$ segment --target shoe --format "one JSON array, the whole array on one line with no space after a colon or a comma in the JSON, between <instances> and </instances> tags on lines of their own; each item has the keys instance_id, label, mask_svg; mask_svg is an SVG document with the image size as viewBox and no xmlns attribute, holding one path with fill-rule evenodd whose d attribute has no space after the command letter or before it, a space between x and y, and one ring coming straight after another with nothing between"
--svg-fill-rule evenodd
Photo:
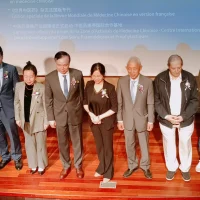
<instances>
[{"instance_id":1,"label":"shoe","mask_svg":"<svg viewBox=\"0 0 200 200\"><path fill-rule=\"evenodd\" d=\"M43 175L45 173L45 169L41 170L43 171L38 171L39 176L40 175Z\"/></svg>"},{"instance_id":2,"label":"shoe","mask_svg":"<svg viewBox=\"0 0 200 200\"><path fill-rule=\"evenodd\" d=\"M35 169L31 169L30 172L31 174L35 174L37 172L37 168Z\"/></svg>"},{"instance_id":3,"label":"shoe","mask_svg":"<svg viewBox=\"0 0 200 200\"><path fill-rule=\"evenodd\" d=\"M145 170L141 168L144 173L144 174L147 179L152 179L152 174L150 170L149 169Z\"/></svg>"},{"instance_id":4,"label":"shoe","mask_svg":"<svg viewBox=\"0 0 200 200\"><path fill-rule=\"evenodd\" d=\"M67 177L71 170L70 166L68 169L65 169L63 168L60 174L60 179L63 179Z\"/></svg>"},{"instance_id":5,"label":"shoe","mask_svg":"<svg viewBox=\"0 0 200 200\"><path fill-rule=\"evenodd\" d=\"M135 172L138 168L137 166L136 168L129 170L131 169L129 169L124 172L123 177L127 178L127 177L131 176L133 172Z\"/></svg>"},{"instance_id":6,"label":"shoe","mask_svg":"<svg viewBox=\"0 0 200 200\"><path fill-rule=\"evenodd\" d=\"M23 166L22 160L20 159L16 161L14 161L15 163L15 167L17 170L21 170Z\"/></svg>"},{"instance_id":7,"label":"shoe","mask_svg":"<svg viewBox=\"0 0 200 200\"><path fill-rule=\"evenodd\" d=\"M9 158L9 159L5 161L3 160L1 160L0 165L0 169L3 169L11 160L11 158Z\"/></svg>"},{"instance_id":8,"label":"shoe","mask_svg":"<svg viewBox=\"0 0 200 200\"><path fill-rule=\"evenodd\" d=\"M82 169L82 167L78 168L76 168L76 172L77 178L82 179L84 177L84 173Z\"/></svg>"},{"instance_id":9,"label":"shoe","mask_svg":"<svg viewBox=\"0 0 200 200\"><path fill-rule=\"evenodd\" d=\"M111 180L109 178L103 178L103 183L107 183Z\"/></svg>"},{"instance_id":10,"label":"shoe","mask_svg":"<svg viewBox=\"0 0 200 200\"><path fill-rule=\"evenodd\" d=\"M191 179L190 173L188 172L180 172L182 173L182 177L184 181L190 181Z\"/></svg>"},{"instance_id":11,"label":"shoe","mask_svg":"<svg viewBox=\"0 0 200 200\"><path fill-rule=\"evenodd\" d=\"M200 160L196 167L195 170L196 168L196 172L200 172Z\"/></svg>"},{"instance_id":12,"label":"shoe","mask_svg":"<svg viewBox=\"0 0 200 200\"><path fill-rule=\"evenodd\" d=\"M97 172L95 172L94 177L98 177L103 176Z\"/></svg>"},{"instance_id":13,"label":"shoe","mask_svg":"<svg viewBox=\"0 0 200 200\"><path fill-rule=\"evenodd\" d=\"M166 180L172 180L174 178L176 171L167 171L166 178Z\"/></svg>"}]
</instances>

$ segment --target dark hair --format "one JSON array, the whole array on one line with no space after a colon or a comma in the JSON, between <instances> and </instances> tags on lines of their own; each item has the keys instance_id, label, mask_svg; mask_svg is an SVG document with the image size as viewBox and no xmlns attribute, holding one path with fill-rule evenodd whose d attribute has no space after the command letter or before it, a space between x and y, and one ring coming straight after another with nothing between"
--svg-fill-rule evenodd
<instances>
[{"instance_id":1,"label":"dark hair","mask_svg":"<svg viewBox=\"0 0 200 200\"><path fill-rule=\"evenodd\" d=\"M97 70L100 70L98 71L102 74L101 75L105 76L106 71L105 70L105 66L101 63L94 63L92 66L90 71L91 75Z\"/></svg>"},{"instance_id":2,"label":"dark hair","mask_svg":"<svg viewBox=\"0 0 200 200\"><path fill-rule=\"evenodd\" d=\"M175 61L176 60L180 60L181 62L181 66L183 66L183 61L181 57L179 55L175 54L176 55L172 55L169 57L167 65L170 66L171 62Z\"/></svg>"},{"instance_id":3,"label":"dark hair","mask_svg":"<svg viewBox=\"0 0 200 200\"><path fill-rule=\"evenodd\" d=\"M0 55L3 56L3 51L0 45Z\"/></svg>"},{"instance_id":4,"label":"dark hair","mask_svg":"<svg viewBox=\"0 0 200 200\"><path fill-rule=\"evenodd\" d=\"M26 65L23 69L23 74L24 72L24 71L28 70L32 70L35 76L37 76L37 69L29 60Z\"/></svg>"},{"instance_id":5,"label":"dark hair","mask_svg":"<svg viewBox=\"0 0 200 200\"><path fill-rule=\"evenodd\" d=\"M69 63L71 61L71 57L70 56L67 52L63 51L60 51L56 53L54 57L55 60L57 60L65 56L69 57Z\"/></svg>"}]
</instances>

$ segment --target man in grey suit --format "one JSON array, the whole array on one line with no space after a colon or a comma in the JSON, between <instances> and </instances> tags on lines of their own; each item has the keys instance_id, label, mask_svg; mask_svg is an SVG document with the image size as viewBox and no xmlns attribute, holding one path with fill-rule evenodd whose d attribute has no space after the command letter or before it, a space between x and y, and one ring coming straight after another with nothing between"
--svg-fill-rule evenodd
<instances>
[{"instance_id":1,"label":"man in grey suit","mask_svg":"<svg viewBox=\"0 0 200 200\"><path fill-rule=\"evenodd\" d=\"M148 78L140 74L142 67L140 60L136 57L131 57L127 64L126 70L127 68L128 75L120 78L118 82L117 88L118 108L117 118L118 120L118 126L119 130L124 130L125 138L126 151L128 159L128 170L126 170L123 176L126 178L130 176L132 173L138 169L138 160L136 156L135 143L136 143L135 136L135 131L137 131L138 138L141 151L140 167L143 171L146 178L151 179L152 175L150 169L150 162L148 146L149 132L153 129L154 117L154 100L153 85L151 79Z\"/></svg>"},{"instance_id":2,"label":"man in grey suit","mask_svg":"<svg viewBox=\"0 0 200 200\"><path fill-rule=\"evenodd\" d=\"M69 150L70 150L69 139L70 138L72 142L72 146L74 151L74 164L76 169L76 173L78 178L83 178L84 174L82 167L82 156L83 152L82 141L82 126L83 104L84 86L84 82L82 72L76 69L69 68L71 59L69 54L63 51L59 51L54 57L56 64L57 69L46 76L45 89L45 98L47 114L47 117L51 127L56 128L61 162L62 160L63 168L60 174L60 179L65 178L69 173L71 169L70 155Z\"/></svg>"},{"instance_id":3,"label":"man in grey suit","mask_svg":"<svg viewBox=\"0 0 200 200\"><path fill-rule=\"evenodd\" d=\"M4 168L11 160L11 158L14 160L15 164L15 168L18 170L22 169L23 163L22 165L21 157L22 155L21 150L21 146L17 127L15 122L14 113L14 88L19 79L18 73L15 67L6 63L3 62L3 51L1 47L0 48L0 148L2 159L0 163L0 169ZM8 150L8 145L6 136L6 132L7 132L10 140L11 152L10 154Z\"/></svg>"}]
</instances>

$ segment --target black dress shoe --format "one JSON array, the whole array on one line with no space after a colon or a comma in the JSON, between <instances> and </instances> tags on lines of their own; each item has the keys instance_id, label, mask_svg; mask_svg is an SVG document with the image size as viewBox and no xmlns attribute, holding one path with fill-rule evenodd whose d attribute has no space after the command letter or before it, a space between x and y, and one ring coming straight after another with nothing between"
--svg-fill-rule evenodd
<instances>
[{"instance_id":1,"label":"black dress shoe","mask_svg":"<svg viewBox=\"0 0 200 200\"><path fill-rule=\"evenodd\" d=\"M148 179L152 179L152 174L150 170L148 169L146 170L142 169L142 171L143 171L146 178Z\"/></svg>"},{"instance_id":2,"label":"black dress shoe","mask_svg":"<svg viewBox=\"0 0 200 200\"><path fill-rule=\"evenodd\" d=\"M134 172L139 168L137 167L133 169L129 169L124 172L123 177L127 178L127 177L131 176L133 172Z\"/></svg>"},{"instance_id":3,"label":"black dress shoe","mask_svg":"<svg viewBox=\"0 0 200 200\"><path fill-rule=\"evenodd\" d=\"M21 170L23 166L22 160L20 159L16 161L14 161L15 163L15 167L17 170Z\"/></svg>"},{"instance_id":4,"label":"black dress shoe","mask_svg":"<svg viewBox=\"0 0 200 200\"><path fill-rule=\"evenodd\" d=\"M0 165L0 169L3 169L11 160L11 158L7 160L1 160Z\"/></svg>"},{"instance_id":5,"label":"black dress shoe","mask_svg":"<svg viewBox=\"0 0 200 200\"><path fill-rule=\"evenodd\" d=\"M84 172L82 168L82 167L78 168L76 170L77 179L78 178L82 179L84 176Z\"/></svg>"},{"instance_id":6,"label":"black dress shoe","mask_svg":"<svg viewBox=\"0 0 200 200\"><path fill-rule=\"evenodd\" d=\"M70 166L68 169L65 169L63 168L60 174L60 178L61 180L68 176L68 175L71 171L71 170Z\"/></svg>"},{"instance_id":7,"label":"black dress shoe","mask_svg":"<svg viewBox=\"0 0 200 200\"><path fill-rule=\"evenodd\" d=\"M43 175L45 173L45 169L42 171L38 171L39 176L40 175Z\"/></svg>"}]
</instances>

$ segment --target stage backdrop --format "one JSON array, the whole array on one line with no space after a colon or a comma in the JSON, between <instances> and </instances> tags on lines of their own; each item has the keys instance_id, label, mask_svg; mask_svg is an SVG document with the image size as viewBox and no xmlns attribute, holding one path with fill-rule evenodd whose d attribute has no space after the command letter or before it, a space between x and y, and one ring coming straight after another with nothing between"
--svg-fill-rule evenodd
<instances>
[{"instance_id":1,"label":"stage backdrop","mask_svg":"<svg viewBox=\"0 0 200 200\"><path fill-rule=\"evenodd\" d=\"M60 50L64 50L70 53L72 58L71 66L82 70L85 76L89 75L89 70L92 64L96 62L102 62L106 67L108 76L120 76L126 73L125 66L130 56L139 56L143 65L142 73L149 76L154 76L161 71L165 69L168 57L172 54L178 54L182 56L184 60L184 68L192 72L195 76L198 75L200 59L200 11L200 0L111 0L0 0L0 45L4 50L4 61L12 64L18 67L19 73L28 60L29 60L39 68L39 75L44 75L56 68L53 59L56 52Z\"/></svg>"}]
</instances>

